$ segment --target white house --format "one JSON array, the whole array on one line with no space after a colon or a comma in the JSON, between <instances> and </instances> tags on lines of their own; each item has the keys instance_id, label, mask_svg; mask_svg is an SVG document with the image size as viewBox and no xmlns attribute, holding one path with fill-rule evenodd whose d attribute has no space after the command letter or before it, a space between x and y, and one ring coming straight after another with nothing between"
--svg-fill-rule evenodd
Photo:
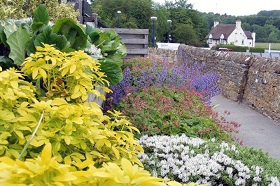
<instances>
[{"instance_id":1,"label":"white house","mask_svg":"<svg viewBox=\"0 0 280 186\"><path fill-rule=\"evenodd\" d=\"M237 21L236 19L236 24L219 24L219 22L218 21L214 21L214 26L212 30L210 32L205 38L210 48L218 44L233 44L237 46L242 46L255 47L255 40L256 34L253 32L248 31L244 31L241 27L241 21L239 18Z\"/></svg>"}]
</instances>

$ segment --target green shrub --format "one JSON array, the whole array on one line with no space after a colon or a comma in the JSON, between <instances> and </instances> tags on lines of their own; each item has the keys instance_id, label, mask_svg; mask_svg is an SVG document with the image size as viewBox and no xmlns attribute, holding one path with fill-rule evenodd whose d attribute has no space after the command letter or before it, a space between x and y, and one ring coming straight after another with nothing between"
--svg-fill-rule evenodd
<instances>
[{"instance_id":1,"label":"green shrub","mask_svg":"<svg viewBox=\"0 0 280 186\"><path fill-rule=\"evenodd\" d=\"M218 44L217 46L216 44L215 50L218 50L220 48L229 48L233 50L231 51L238 52L246 52L248 49L248 47L244 46L236 46L231 44L227 45L223 44Z\"/></svg>"},{"instance_id":2,"label":"green shrub","mask_svg":"<svg viewBox=\"0 0 280 186\"><path fill-rule=\"evenodd\" d=\"M39 5L34 12L32 19L28 21L24 20L4 20L0 21L0 65L4 70L13 67L20 69L20 66L27 56L28 57L31 53L36 53L36 47L44 44L49 44L63 52L71 52L79 50L85 50L92 57L97 58L100 63L100 71L106 74L106 78L110 83L112 85L116 84L122 80L122 75L121 66L123 62L123 58L126 54L126 49L124 44L122 43L121 38L114 30L106 31L94 28L86 24L86 28L75 20L70 18L65 18L57 19L53 25L49 24L50 19L49 14L45 5Z\"/></svg>"},{"instance_id":3,"label":"green shrub","mask_svg":"<svg viewBox=\"0 0 280 186\"><path fill-rule=\"evenodd\" d=\"M264 53L265 49L266 48L263 48L251 47L249 51L250 52Z\"/></svg>"}]
</instances>

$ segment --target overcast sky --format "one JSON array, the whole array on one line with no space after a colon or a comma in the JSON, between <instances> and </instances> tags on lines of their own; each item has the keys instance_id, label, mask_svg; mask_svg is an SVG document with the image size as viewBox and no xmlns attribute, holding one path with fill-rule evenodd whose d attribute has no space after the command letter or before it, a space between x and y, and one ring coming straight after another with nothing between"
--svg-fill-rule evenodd
<instances>
[{"instance_id":1,"label":"overcast sky","mask_svg":"<svg viewBox=\"0 0 280 186\"><path fill-rule=\"evenodd\" d=\"M212 12L222 14L226 13L228 15L240 16L244 15L248 15L257 14L259 11L264 10L280 10L280 0L264 0L266 1L258 0L188 0L188 4L189 3L193 4L193 9L197 10L201 12ZM164 4L165 0L154 0L152 1L160 3Z\"/></svg>"}]
</instances>

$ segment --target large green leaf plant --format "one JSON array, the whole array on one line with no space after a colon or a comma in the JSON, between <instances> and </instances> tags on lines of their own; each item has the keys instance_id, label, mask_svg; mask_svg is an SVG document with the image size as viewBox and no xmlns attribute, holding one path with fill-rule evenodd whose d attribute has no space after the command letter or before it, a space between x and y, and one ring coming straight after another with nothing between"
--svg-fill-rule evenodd
<instances>
[{"instance_id":1,"label":"large green leaf plant","mask_svg":"<svg viewBox=\"0 0 280 186\"><path fill-rule=\"evenodd\" d=\"M115 85L122 80L122 74L121 67L123 60L123 58L126 54L126 49L119 36L113 31L106 31L86 26L81 25L77 21L70 18L66 18L58 19L55 23L51 23L49 17L48 12L45 5L41 5L34 11L32 19L26 19L14 20L8 19L0 21L0 65L4 70L14 66L19 69L24 59L32 53L36 52L36 47L45 44L51 44L57 49L63 52L71 52L81 50L89 51L95 46L100 50L101 55L97 56L93 53L89 53L101 62L101 71L106 74L106 78L110 83L111 85Z\"/></svg>"}]
</instances>

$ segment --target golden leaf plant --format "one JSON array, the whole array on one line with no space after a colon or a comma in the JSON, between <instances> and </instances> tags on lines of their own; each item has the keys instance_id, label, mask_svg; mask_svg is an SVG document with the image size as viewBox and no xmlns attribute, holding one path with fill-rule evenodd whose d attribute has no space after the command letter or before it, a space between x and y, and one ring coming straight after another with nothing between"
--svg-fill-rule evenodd
<instances>
[{"instance_id":1,"label":"golden leaf plant","mask_svg":"<svg viewBox=\"0 0 280 186\"><path fill-rule=\"evenodd\" d=\"M41 4L45 4L48 10L50 16L50 20L54 22L59 19L64 18L71 18L75 20L76 20L79 13L78 11L74 9L74 3L59 3L58 0L5 0L1 0L0 3L0 20L7 18L18 19L23 18L32 17L34 10Z\"/></svg>"},{"instance_id":2,"label":"golden leaf plant","mask_svg":"<svg viewBox=\"0 0 280 186\"><path fill-rule=\"evenodd\" d=\"M149 173L143 170L137 156L143 150L134 137L133 132L138 132L122 114L113 110L110 116L104 115L100 107L95 102L85 102L90 91L98 96L102 95L94 88L99 87L106 91L110 91L106 86L108 82L104 79L105 75L99 71L99 63L94 59L81 51L66 53L61 52L46 44L42 47L38 47L36 52L26 59L20 72L12 68L8 70L0 72L0 158L0 185L11 185L15 184L28 185L101 185L105 184L110 185L162 185L161 179L151 177ZM46 93L44 94L38 91L39 87Z\"/></svg>"}]
</instances>

